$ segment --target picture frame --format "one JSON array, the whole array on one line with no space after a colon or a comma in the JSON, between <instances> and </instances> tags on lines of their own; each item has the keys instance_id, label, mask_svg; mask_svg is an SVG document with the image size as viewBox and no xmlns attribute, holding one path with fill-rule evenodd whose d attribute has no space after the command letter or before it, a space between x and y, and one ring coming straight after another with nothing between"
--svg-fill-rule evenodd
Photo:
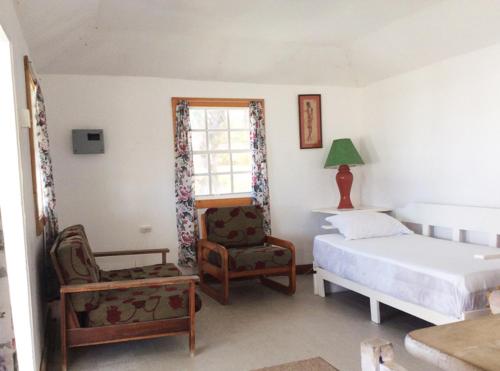
<instances>
[{"instance_id":1,"label":"picture frame","mask_svg":"<svg viewBox=\"0 0 500 371\"><path fill-rule=\"evenodd\" d=\"M306 95L298 95L299 115L300 149L309 149L322 148L322 128L321 105L321 94L308 94Z\"/></svg>"}]
</instances>

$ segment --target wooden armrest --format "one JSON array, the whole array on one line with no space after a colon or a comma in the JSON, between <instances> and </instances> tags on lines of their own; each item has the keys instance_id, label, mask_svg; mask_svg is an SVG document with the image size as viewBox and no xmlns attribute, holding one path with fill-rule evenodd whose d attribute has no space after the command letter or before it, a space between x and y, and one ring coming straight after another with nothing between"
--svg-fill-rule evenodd
<instances>
[{"instance_id":1,"label":"wooden armrest","mask_svg":"<svg viewBox=\"0 0 500 371\"><path fill-rule=\"evenodd\" d=\"M216 252L222 256L227 256L228 254L227 249L222 245L209 241L206 239L202 239L198 241L198 244L201 250L206 249Z\"/></svg>"},{"instance_id":2,"label":"wooden armrest","mask_svg":"<svg viewBox=\"0 0 500 371\"><path fill-rule=\"evenodd\" d=\"M199 277L195 275L190 276L160 277L154 278L131 280L92 283L73 285L67 285L61 286L60 290L61 294L92 292L132 288L166 286L171 285L195 283L199 281Z\"/></svg>"},{"instance_id":3,"label":"wooden armrest","mask_svg":"<svg viewBox=\"0 0 500 371\"><path fill-rule=\"evenodd\" d=\"M165 254L169 252L169 248L162 248L158 249L154 249L132 250L123 250L111 251L97 252L93 252L94 257L116 256L123 255L137 255L142 254L165 253Z\"/></svg>"},{"instance_id":4,"label":"wooden armrest","mask_svg":"<svg viewBox=\"0 0 500 371\"><path fill-rule=\"evenodd\" d=\"M270 244L286 248L290 250L294 253L295 252L295 248L292 242L287 240L280 239L272 236L266 236L265 242L270 243Z\"/></svg>"},{"instance_id":5,"label":"wooden armrest","mask_svg":"<svg viewBox=\"0 0 500 371\"><path fill-rule=\"evenodd\" d=\"M108 257L113 256L132 255L136 255L149 254L160 253L162 256L162 263L165 264L166 262L166 255L170 250L167 248L161 248L159 249L153 249L131 250L121 250L111 251L97 252L93 252L94 257Z\"/></svg>"}]
</instances>

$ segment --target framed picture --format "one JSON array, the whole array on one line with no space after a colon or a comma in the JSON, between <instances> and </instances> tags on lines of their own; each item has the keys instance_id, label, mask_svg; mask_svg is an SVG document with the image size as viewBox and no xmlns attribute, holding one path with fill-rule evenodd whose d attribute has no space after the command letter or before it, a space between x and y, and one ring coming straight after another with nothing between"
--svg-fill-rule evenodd
<instances>
[{"instance_id":1,"label":"framed picture","mask_svg":"<svg viewBox=\"0 0 500 371\"><path fill-rule=\"evenodd\" d=\"M322 133L321 110L321 95L317 94L311 95L298 95L299 113L300 146L301 149L322 148Z\"/></svg>"}]
</instances>

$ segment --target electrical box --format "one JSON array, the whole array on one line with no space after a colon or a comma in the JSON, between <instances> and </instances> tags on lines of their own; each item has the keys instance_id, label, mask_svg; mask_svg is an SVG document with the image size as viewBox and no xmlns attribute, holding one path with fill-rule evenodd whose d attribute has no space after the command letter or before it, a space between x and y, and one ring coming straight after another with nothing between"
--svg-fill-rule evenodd
<instances>
[{"instance_id":1,"label":"electrical box","mask_svg":"<svg viewBox=\"0 0 500 371\"><path fill-rule=\"evenodd\" d=\"M73 153L76 154L100 154L104 153L104 138L102 129L91 130L81 129L72 129Z\"/></svg>"}]
</instances>

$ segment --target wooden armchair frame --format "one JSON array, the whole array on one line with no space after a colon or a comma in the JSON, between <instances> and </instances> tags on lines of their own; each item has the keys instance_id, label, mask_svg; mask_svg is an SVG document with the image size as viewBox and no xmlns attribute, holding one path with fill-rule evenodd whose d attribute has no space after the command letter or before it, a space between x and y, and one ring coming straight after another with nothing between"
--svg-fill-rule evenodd
<instances>
[{"instance_id":1,"label":"wooden armchair frame","mask_svg":"<svg viewBox=\"0 0 500 371\"><path fill-rule=\"evenodd\" d=\"M271 244L285 248L291 251L292 260L288 266L280 267L273 267L253 270L239 271L229 271L229 255L227 249L222 245L210 241L205 238L199 240L197 245L198 267L200 280L199 285L202 291L224 305L228 304L229 294L229 281L232 279L256 277L260 277L261 283L271 288L282 292L288 295L293 295L296 290L296 277L295 248L293 244L289 241L270 236L266 236L265 243ZM205 274L209 274L221 283L222 289L218 290L208 285L205 278ZM208 256L211 251L217 253L220 257L221 263L220 267L213 264L208 260ZM289 285L286 286L268 278L270 276L289 276ZM205 230L202 230L202 236L206 236L206 215L203 213L201 227Z\"/></svg>"},{"instance_id":2,"label":"wooden armchair frame","mask_svg":"<svg viewBox=\"0 0 500 371\"><path fill-rule=\"evenodd\" d=\"M154 249L134 250L112 251L97 252L93 252L94 257L109 257L113 256L134 255L138 255L149 254L160 253L162 257L162 264L166 264L166 255L170 250L167 248L161 248L159 249Z\"/></svg>"},{"instance_id":3,"label":"wooden armchair frame","mask_svg":"<svg viewBox=\"0 0 500 371\"><path fill-rule=\"evenodd\" d=\"M69 348L151 338L187 334L189 338L190 355L194 357L195 347L195 292L196 284L199 280L198 276L184 276L166 277L93 283L73 285L65 285L61 269L57 260L54 247L50 253L52 261L61 285L60 292L60 323L61 345L61 367L62 371L67 371L68 350ZM82 327L80 323L76 312L67 296L74 293L93 292L130 288L151 287L157 287L188 284L188 296L189 300L187 316L161 320L94 327ZM115 251L95 253L94 257L162 253L162 262L166 264L166 254L169 249L150 249L146 250Z\"/></svg>"}]
</instances>

